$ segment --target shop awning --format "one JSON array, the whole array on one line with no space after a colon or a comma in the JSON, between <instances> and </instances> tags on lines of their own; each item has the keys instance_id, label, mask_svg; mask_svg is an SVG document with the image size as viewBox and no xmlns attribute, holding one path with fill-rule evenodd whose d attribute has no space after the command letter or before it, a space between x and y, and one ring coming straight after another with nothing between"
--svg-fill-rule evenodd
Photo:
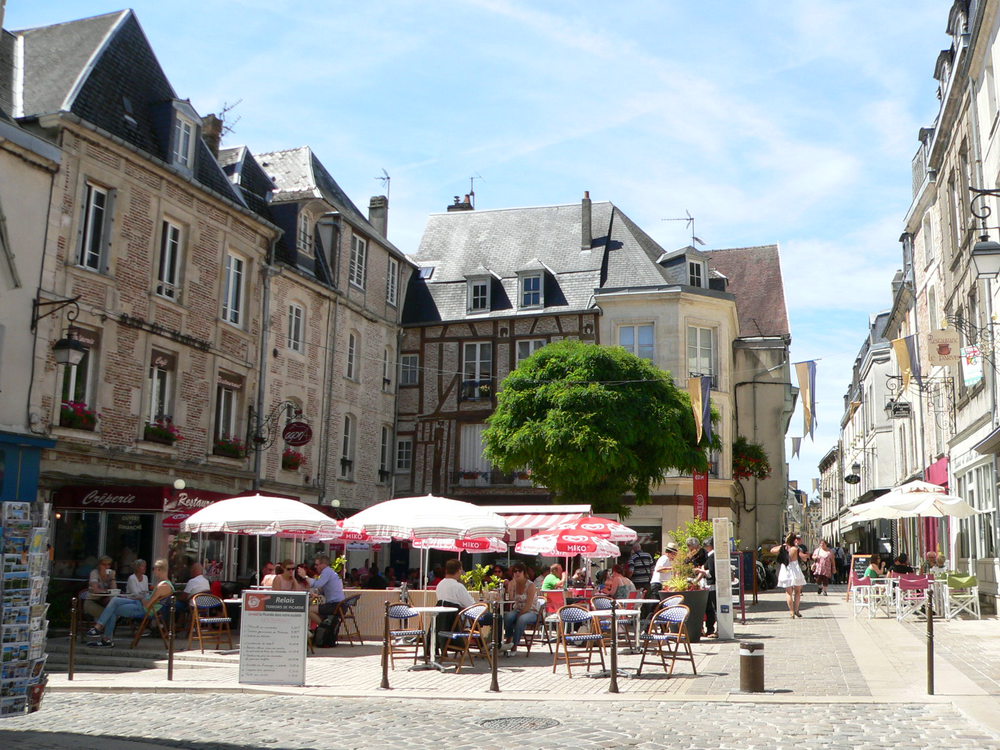
<instances>
[{"instance_id":1,"label":"shop awning","mask_svg":"<svg viewBox=\"0 0 1000 750\"><path fill-rule=\"evenodd\" d=\"M508 542L514 544L540 531L553 528L561 523L574 523L591 512L590 505L532 505L510 506L486 506L492 511L502 516L508 524Z\"/></svg>"}]
</instances>

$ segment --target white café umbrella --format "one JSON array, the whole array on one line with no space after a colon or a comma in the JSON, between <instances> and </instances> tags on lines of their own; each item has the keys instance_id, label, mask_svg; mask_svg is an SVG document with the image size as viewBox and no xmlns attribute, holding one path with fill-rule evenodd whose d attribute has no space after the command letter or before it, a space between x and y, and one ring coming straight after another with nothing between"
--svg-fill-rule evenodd
<instances>
[{"instance_id":1,"label":"white caf\u00e9 umbrella","mask_svg":"<svg viewBox=\"0 0 1000 750\"><path fill-rule=\"evenodd\" d=\"M611 541L591 532L574 528L566 529L557 528L540 532L518 543L514 550L520 554L529 554L553 557L563 557L604 558L621 556L619 547Z\"/></svg>"},{"instance_id":2,"label":"white caf\u00e9 umbrella","mask_svg":"<svg viewBox=\"0 0 1000 750\"><path fill-rule=\"evenodd\" d=\"M298 537L327 534L334 536L340 531L337 522L314 507L290 498L263 495L259 494L235 497L216 502L198 511L181 523L180 530L200 533L217 532L239 534L257 535L257 568L260 569L260 536L288 535Z\"/></svg>"},{"instance_id":3,"label":"white caf\u00e9 umbrella","mask_svg":"<svg viewBox=\"0 0 1000 750\"><path fill-rule=\"evenodd\" d=\"M961 519L968 518L979 512L961 497L948 494L943 487L917 480L896 487L871 502L853 509L848 517L849 521L867 521L883 519L894 519L918 517L952 517Z\"/></svg>"},{"instance_id":4,"label":"white caf\u00e9 umbrella","mask_svg":"<svg viewBox=\"0 0 1000 750\"><path fill-rule=\"evenodd\" d=\"M364 532L373 536L410 540L423 539L501 538L507 533L507 524L503 517L487 509L462 501L431 495L415 497L399 498L384 501L361 511L343 522L343 530ZM424 582L423 568L425 562L421 556L421 582Z\"/></svg>"}]
</instances>

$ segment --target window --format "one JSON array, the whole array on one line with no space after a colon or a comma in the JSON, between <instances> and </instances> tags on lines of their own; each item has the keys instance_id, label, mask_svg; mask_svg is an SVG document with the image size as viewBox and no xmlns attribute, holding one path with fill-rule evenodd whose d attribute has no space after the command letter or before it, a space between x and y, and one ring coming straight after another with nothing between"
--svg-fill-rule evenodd
<instances>
[{"instance_id":1,"label":"window","mask_svg":"<svg viewBox=\"0 0 1000 750\"><path fill-rule=\"evenodd\" d=\"M192 164L195 128L193 123L179 115L175 114L172 162L181 167L190 168Z\"/></svg>"},{"instance_id":2,"label":"window","mask_svg":"<svg viewBox=\"0 0 1000 750\"><path fill-rule=\"evenodd\" d=\"M156 294L171 299L176 299L178 294L178 271L180 260L181 228L169 221L164 220L162 224L160 260L157 281Z\"/></svg>"},{"instance_id":3,"label":"window","mask_svg":"<svg viewBox=\"0 0 1000 750\"><path fill-rule=\"evenodd\" d=\"M354 380L358 379L357 351L358 347L358 339L355 333L349 333L347 352L347 359L345 373L345 377Z\"/></svg>"},{"instance_id":4,"label":"window","mask_svg":"<svg viewBox=\"0 0 1000 750\"><path fill-rule=\"evenodd\" d=\"M640 324L640 325L619 326L619 345L637 356L651 361L655 359L654 328L653 324Z\"/></svg>"},{"instance_id":5,"label":"window","mask_svg":"<svg viewBox=\"0 0 1000 750\"><path fill-rule=\"evenodd\" d=\"M383 382L383 390L390 390L392 382L391 377L391 368L392 368L390 351L386 349L383 354L383 366L382 370Z\"/></svg>"},{"instance_id":6,"label":"window","mask_svg":"<svg viewBox=\"0 0 1000 750\"><path fill-rule=\"evenodd\" d=\"M489 398L491 394L492 354L492 345L488 342L464 343L463 354L463 380L461 398L467 400L476 400L482 398Z\"/></svg>"},{"instance_id":7,"label":"window","mask_svg":"<svg viewBox=\"0 0 1000 750\"><path fill-rule=\"evenodd\" d=\"M353 416L345 414L342 440L341 461L341 470L340 477L343 479L349 479L353 477L353 465L354 445L355 435L354 437L355 424Z\"/></svg>"},{"instance_id":8,"label":"window","mask_svg":"<svg viewBox=\"0 0 1000 750\"><path fill-rule=\"evenodd\" d=\"M239 399L242 388L242 378L220 372L217 383L216 396L215 428L216 452L220 452L218 442L223 441L228 441L237 439L238 431Z\"/></svg>"},{"instance_id":9,"label":"window","mask_svg":"<svg viewBox=\"0 0 1000 750\"><path fill-rule=\"evenodd\" d=\"M703 261L688 261L689 275L689 282L690 286L702 288L706 286L705 279L705 265Z\"/></svg>"},{"instance_id":10,"label":"window","mask_svg":"<svg viewBox=\"0 0 1000 750\"><path fill-rule=\"evenodd\" d=\"M436 266L423 266L419 268L419 278L425 280L430 280L432 277Z\"/></svg>"},{"instance_id":11,"label":"window","mask_svg":"<svg viewBox=\"0 0 1000 750\"><path fill-rule=\"evenodd\" d=\"M389 478L391 474L390 469L391 452L392 442L391 438L392 434L391 428L387 426L382 426L381 431L379 477L379 482L386 482Z\"/></svg>"},{"instance_id":12,"label":"window","mask_svg":"<svg viewBox=\"0 0 1000 750\"><path fill-rule=\"evenodd\" d=\"M516 357L518 366L524 360L547 343L546 339L530 339L528 340L522 340L517 342L517 350Z\"/></svg>"},{"instance_id":13,"label":"window","mask_svg":"<svg viewBox=\"0 0 1000 750\"><path fill-rule=\"evenodd\" d=\"M172 396L173 376L175 368L175 357L170 354L154 350L151 355L149 373L149 397L147 411L147 421L152 423L164 419L172 419Z\"/></svg>"},{"instance_id":14,"label":"window","mask_svg":"<svg viewBox=\"0 0 1000 750\"><path fill-rule=\"evenodd\" d=\"M104 271L107 265L106 250L106 234L109 204L109 193L106 189L88 182L86 188L82 233L82 239L79 252L79 265L97 271Z\"/></svg>"},{"instance_id":15,"label":"window","mask_svg":"<svg viewBox=\"0 0 1000 750\"><path fill-rule=\"evenodd\" d=\"M490 310L490 285L489 280L477 279L468 281L468 303L467 308L469 312L482 312Z\"/></svg>"},{"instance_id":16,"label":"window","mask_svg":"<svg viewBox=\"0 0 1000 750\"><path fill-rule=\"evenodd\" d=\"M688 341L687 350L689 377L709 376L713 377L712 388L718 387L714 378L716 373L715 358L714 335L713 329L694 326L688 326Z\"/></svg>"},{"instance_id":17,"label":"window","mask_svg":"<svg viewBox=\"0 0 1000 750\"><path fill-rule=\"evenodd\" d=\"M238 256L228 252L225 261L225 268L222 319L237 326L241 325L244 289L245 260Z\"/></svg>"},{"instance_id":18,"label":"window","mask_svg":"<svg viewBox=\"0 0 1000 750\"><path fill-rule=\"evenodd\" d=\"M398 303L399 263L395 258L390 257L388 261L386 291L386 299L389 305L396 306Z\"/></svg>"},{"instance_id":19,"label":"window","mask_svg":"<svg viewBox=\"0 0 1000 750\"><path fill-rule=\"evenodd\" d=\"M403 354L400 359L400 386L419 385L419 355L415 354Z\"/></svg>"},{"instance_id":20,"label":"window","mask_svg":"<svg viewBox=\"0 0 1000 750\"><path fill-rule=\"evenodd\" d=\"M351 240L351 251L349 267L349 280L351 284L363 289L365 288L366 265L366 260L367 244L365 240L355 235Z\"/></svg>"},{"instance_id":21,"label":"window","mask_svg":"<svg viewBox=\"0 0 1000 750\"><path fill-rule=\"evenodd\" d=\"M410 472L412 468L413 449L412 438L406 437L404 438L398 438L396 444L396 472Z\"/></svg>"},{"instance_id":22,"label":"window","mask_svg":"<svg viewBox=\"0 0 1000 750\"><path fill-rule=\"evenodd\" d=\"M86 346L87 350L78 365L66 365L62 367L61 403L77 403L86 405L91 411L95 411L95 406L92 402L93 398L92 387L95 382L95 367L97 360L97 349L99 345L99 333L73 327L72 331L78 340Z\"/></svg>"},{"instance_id":23,"label":"window","mask_svg":"<svg viewBox=\"0 0 1000 750\"><path fill-rule=\"evenodd\" d=\"M313 235L312 224L308 215L304 213L300 213L299 220L298 249L299 251L309 255L313 254Z\"/></svg>"},{"instance_id":24,"label":"window","mask_svg":"<svg viewBox=\"0 0 1000 750\"><path fill-rule=\"evenodd\" d=\"M541 306L542 302L541 286L542 278L541 274L530 275L522 276L520 280L521 290L521 302L520 307L524 308Z\"/></svg>"},{"instance_id":25,"label":"window","mask_svg":"<svg viewBox=\"0 0 1000 750\"><path fill-rule=\"evenodd\" d=\"M293 351L300 353L304 353L304 333L303 328L304 310L299 304L290 304L288 308L288 319L287 342L288 348Z\"/></svg>"}]
</instances>

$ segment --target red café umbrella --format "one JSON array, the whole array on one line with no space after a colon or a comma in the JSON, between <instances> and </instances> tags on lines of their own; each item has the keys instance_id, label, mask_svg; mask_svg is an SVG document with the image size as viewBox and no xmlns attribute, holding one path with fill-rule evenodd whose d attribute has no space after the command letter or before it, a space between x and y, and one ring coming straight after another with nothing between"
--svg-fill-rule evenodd
<instances>
[{"instance_id":1,"label":"red caf\u00e9 umbrella","mask_svg":"<svg viewBox=\"0 0 1000 750\"><path fill-rule=\"evenodd\" d=\"M575 521L557 525L553 528L560 530L567 530L584 531L614 542L632 542L637 540L639 534L634 530L615 520L593 516L585 516Z\"/></svg>"},{"instance_id":2,"label":"red caf\u00e9 umbrella","mask_svg":"<svg viewBox=\"0 0 1000 750\"><path fill-rule=\"evenodd\" d=\"M609 540L589 531L575 528L561 529L557 528L540 532L516 544L515 551L521 554L532 554L551 557L569 557L600 558L617 557L621 555L618 546Z\"/></svg>"}]
</instances>

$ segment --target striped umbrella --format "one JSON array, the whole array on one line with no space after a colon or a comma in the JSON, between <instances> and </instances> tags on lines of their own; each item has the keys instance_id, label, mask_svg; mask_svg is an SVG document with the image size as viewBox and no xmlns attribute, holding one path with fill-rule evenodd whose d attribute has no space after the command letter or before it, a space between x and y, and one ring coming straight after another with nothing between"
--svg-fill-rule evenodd
<instances>
[{"instance_id":1,"label":"striped umbrella","mask_svg":"<svg viewBox=\"0 0 1000 750\"><path fill-rule=\"evenodd\" d=\"M606 539L587 531L576 529L554 529L536 534L517 544L515 551L521 554L531 554L552 557L565 557L604 558L621 556L617 545Z\"/></svg>"},{"instance_id":2,"label":"striped umbrella","mask_svg":"<svg viewBox=\"0 0 1000 750\"><path fill-rule=\"evenodd\" d=\"M577 530L591 533L614 542L633 542L637 540L639 534L634 530L617 521L595 516L585 516L573 522L559 524L555 528L559 530Z\"/></svg>"},{"instance_id":3,"label":"striped umbrella","mask_svg":"<svg viewBox=\"0 0 1000 750\"><path fill-rule=\"evenodd\" d=\"M194 513L180 524L181 530L191 532L218 532L259 535L293 535L328 534L335 537L339 529L336 521L310 505L288 498L257 494L218 501Z\"/></svg>"}]
</instances>

